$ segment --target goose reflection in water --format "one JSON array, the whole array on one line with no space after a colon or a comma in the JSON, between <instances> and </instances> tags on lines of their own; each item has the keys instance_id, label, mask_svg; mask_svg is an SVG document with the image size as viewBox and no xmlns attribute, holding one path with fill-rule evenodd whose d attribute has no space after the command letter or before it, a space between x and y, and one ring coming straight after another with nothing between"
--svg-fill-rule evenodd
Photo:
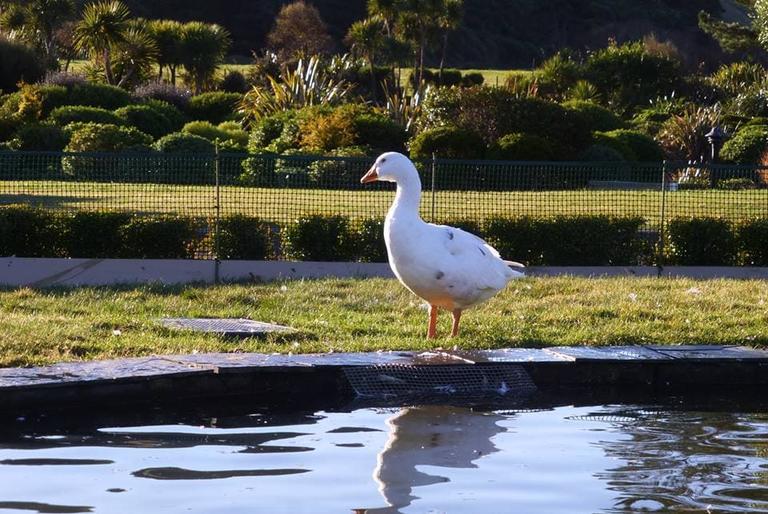
<instances>
[{"instance_id":1,"label":"goose reflection in water","mask_svg":"<svg viewBox=\"0 0 768 514\"><path fill-rule=\"evenodd\" d=\"M384 447L378 455L373 477L388 507L371 509L359 509L352 511L361 514L393 514L410 505L413 500L418 498L412 491L416 487L449 482L448 477L428 473L417 469L426 466L449 468L478 468L476 461L487 455L498 451L491 439L506 429L498 424L504 417L491 412L486 413L474 411L469 408L446 406L419 406L402 409L387 421L389 437Z\"/></svg>"}]
</instances>

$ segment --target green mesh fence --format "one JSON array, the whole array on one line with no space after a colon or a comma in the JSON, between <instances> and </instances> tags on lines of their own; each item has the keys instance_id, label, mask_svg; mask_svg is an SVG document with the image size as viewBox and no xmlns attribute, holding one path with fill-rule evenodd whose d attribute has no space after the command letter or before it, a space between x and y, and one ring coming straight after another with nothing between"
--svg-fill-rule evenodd
<instances>
[{"instance_id":1,"label":"green mesh fence","mask_svg":"<svg viewBox=\"0 0 768 514\"><path fill-rule=\"evenodd\" d=\"M209 241L198 253L201 258L214 256L212 233L219 217L235 214L254 216L280 225L310 214L341 215L356 218L383 217L393 198L394 184L359 184L359 179L375 159L306 156L178 154L140 153L92 154L1 152L0 157L0 205L20 204L58 210L122 211L147 216L182 216L194 218L200 234ZM768 168L716 165L706 167L672 163L519 162L436 160L417 163L423 183L422 216L429 221L483 223L492 218L547 217L597 214L641 217L649 239L658 238L666 222L677 217L716 217L735 221L768 216Z\"/></svg>"}]
</instances>

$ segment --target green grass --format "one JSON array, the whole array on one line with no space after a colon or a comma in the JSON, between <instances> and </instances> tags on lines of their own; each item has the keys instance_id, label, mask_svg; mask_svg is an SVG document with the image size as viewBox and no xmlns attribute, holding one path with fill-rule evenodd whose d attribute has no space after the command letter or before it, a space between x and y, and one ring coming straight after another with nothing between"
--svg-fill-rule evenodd
<instances>
[{"instance_id":1,"label":"green grass","mask_svg":"<svg viewBox=\"0 0 768 514\"><path fill-rule=\"evenodd\" d=\"M0 186L0 204L22 203L52 208L111 210L127 210L148 213L170 213L210 217L214 213L215 195L213 186L192 186L152 184L96 183L53 181L1 181ZM640 216L651 222L658 220L660 209L660 193L652 191L620 191L572 190L568 191L516 191L494 192L450 191L438 192L435 197L436 217L442 219L474 218L479 219L495 216L537 216L607 214L623 216ZM226 186L221 189L222 212L226 214L240 213L277 221L283 221L309 214L340 214L352 217L383 216L393 199L392 191L357 190L353 191L302 189L269 189ZM768 205L768 189L737 191L706 190L672 192L666 196L666 218L681 216L711 216L737 220L752 216L764 216ZM431 218L431 195L425 192L422 202L422 215Z\"/></svg>"},{"instance_id":2,"label":"green grass","mask_svg":"<svg viewBox=\"0 0 768 514\"><path fill-rule=\"evenodd\" d=\"M333 279L245 285L114 288L88 288L41 290L24 289L0 291L0 366L20 366L64 361L197 352L286 352L370 351L394 349L420 350L457 345L463 348L536 347L555 345L574 345L711 343L762 346L768 345L768 283L764 281L615 278L592 279L561 277L553 278L528 278L512 283L494 299L464 314L460 338L425 341L426 312L421 301L392 279ZM298 332L288 335L274 335L262 340L227 340L219 337L163 328L156 321L163 317L241 317L293 326ZM449 316L442 314L439 329L443 337L449 329Z\"/></svg>"}]
</instances>

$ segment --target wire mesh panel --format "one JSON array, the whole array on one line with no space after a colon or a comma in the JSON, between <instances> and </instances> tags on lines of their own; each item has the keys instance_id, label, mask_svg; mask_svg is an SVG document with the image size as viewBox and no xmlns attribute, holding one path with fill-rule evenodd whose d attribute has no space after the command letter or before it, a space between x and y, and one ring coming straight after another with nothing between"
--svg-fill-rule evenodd
<instances>
[{"instance_id":1,"label":"wire mesh panel","mask_svg":"<svg viewBox=\"0 0 768 514\"><path fill-rule=\"evenodd\" d=\"M356 394L361 397L372 398L402 398L425 397L445 395L465 397L476 397L490 394L526 396L535 391L536 387L530 377L521 365L505 364L492 366L464 365L435 365L421 366L399 365L364 366L348 366L343 368L345 375Z\"/></svg>"},{"instance_id":2,"label":"wire mesh panel","mask_svg":"<svg viewBox=\"0 0 768 514\"><path fill-rule=\"evenodd\" d=\"M695 165L681 163L668 165L666 180L667 182L665 204L666 219L670 220L675 218L698 217L720 218L736 222L751 218L768 216L768 168L759 166L717 165Z\"/></svg>"},{"instance_id":3,"label":"wire mesh panel","mask_svg":"<svg viewBox=\"0 0 768 514\"><path fill-rule=\"evenodd\" d=\"M656 229L659 224L659 196L664 165L657 163L520 162L477 161L437 161L431 166L421 165L427 191L435 184L434 199L429 191L422 205L422 213L438 220L472 219L479 222L495 217L544 217L590 215L636 216L643 218L645 227Z\"/></svg>"},{"instance_id":4,"label":"wire mesh panel","mask_svg":"<svg viewBox=\"0 0 768 514\"><path fill-rule=\"evenodd\" d=\"M193 224L198 235L194 257L210 258L216 255L217 219L237 214L261 219L277 232L281 228L309 215L341 215L353 221L371 218L382 219L393 200L395 186L391 183L360 184L359 180L373 162L373 157L339 157L298 155L198 154L124 151L117 153L0 152L0 205L23 205L61 211L123 212L143 217L185 217ZM719 218L734 224L756 217L768 218L768 169L756 166L697 165L670 163L519 162L448 160L437 159L416 163L424 187L420 213L426 220L453 224L480 231L493 220L536 218L554 219L596 215L638 219L642 238L649 247L662 241L669 221L681 218Z\"/></svg>"}]
</instances>

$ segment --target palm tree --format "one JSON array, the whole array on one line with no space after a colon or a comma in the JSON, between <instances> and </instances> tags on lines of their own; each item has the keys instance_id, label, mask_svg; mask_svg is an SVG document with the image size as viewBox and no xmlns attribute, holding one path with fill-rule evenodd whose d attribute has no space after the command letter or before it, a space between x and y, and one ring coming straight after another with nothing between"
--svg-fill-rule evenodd
<instances>
[{"instance_id":1,"label":"palm tree","mask_svg":"<svg viewBox=\"0 0 768 514\"><path fill-rule=\"evenodd\" d=\"M149 31L156 43L158 51L157 60L159 66L158 79L163 79L163 70L167 67L170 73L170 82L174 85L176 84L177 68L182 64L183 58L183 49L184 27L182 23L174 20L153 20L148 22L147 27Z\"/></svg>"},{"instance_id":2,"label":"palm tree","mask_svg":"<svg viewBox=\"0 0 768 514\"><path fill-rule=\"evenodd\" d=\"M370 68L371 90L374 101L376 100L376 81L375 66L377 54L383 49L386 42L385 27L384 21L380 16L375 16L353 23L349 29L346 38L353 51L359 52L368 62Z\"/></svg>"},{"instance_id":3,"label":"palm tree","mask_svg":"<svg viewBox=\"0 0 768 514\"><path fill-rule=\"evenodd\" d=\"M206 87L212 83L217 68L224 60L231 41L229 33L222 27L218 25L199 22L189 22L184 25L182 43L182 64L185 68L187 84L198 94Z\"/></svg>"},{"instance_id":4,"label":"palm tree","mask_svg":"<svg viewBox=\"0 0 768 514\"><path fill-rule=\"evenodd\" d=\"M139 20L132 23L124 34L123 39L113 50L113 56L114 62L112 67L118 86L125 87L146 81L152 72L152 65L157 62L157 58L159 54L158 45L148 30L146 22Z\"/></svg>"},{"instance_id":5,"label":"palm tree","mask_svg":"<svg viewBox=\"0 0 768 514\"><path fill-rule=\"evenodd\" d=\"M438 29L442 32L441 51L441 57L439 67L439 75L441 84L447 48L448 38L449 33L455 30L460 26L463 16L463 0L443 0L443 8L442 13L438 16L437 23Z\"/></svg>"},{"instance_id":6,"label":"palm tree","mask_svg":"<svg viewBox=\"0 0 768 514\"><path fill-rule=\"evenodd\" d=\"M115 85L115 79L112 68L112 53L114 48L124 42L130 25L130 12L127 6L119 0L102 0L86 5L82 17L75 29L75 42L78 48L88 53L92 58L103 66L107 82Z\"/></svg>"},{"instance_id":7,"label":"palm tree","mask_svg":"<svg viewBox=\"0 0 768 514\"><path fill-rule=\"evenodd\" d=\"M17 0L5 3L0 20L0 26L14 39L20 40L39 49L50 66L57 66L57 56L56 31L75 14L75 6L73 0Z\"/></svg>"}]
</instances>

